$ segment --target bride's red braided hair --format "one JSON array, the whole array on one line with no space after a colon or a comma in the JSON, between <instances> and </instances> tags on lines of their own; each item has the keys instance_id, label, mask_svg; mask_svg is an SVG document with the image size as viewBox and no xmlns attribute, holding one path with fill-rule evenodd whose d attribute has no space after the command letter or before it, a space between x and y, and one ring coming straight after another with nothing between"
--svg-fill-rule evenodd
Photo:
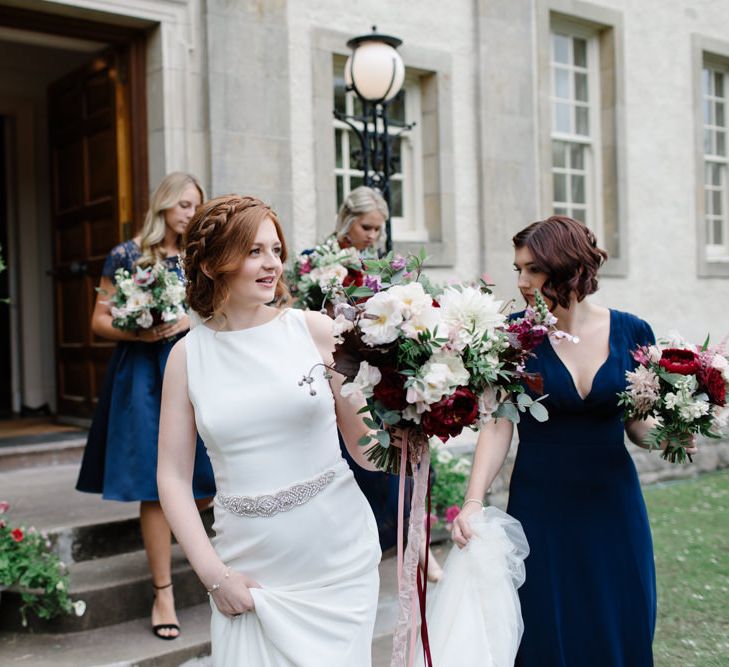
<instances>
[{"instance_id":1,"label":"bride's red braided hair","mask_svg":"<svg viewBox=\"0 0 729 667\"><path fill-rule=\"evenodd\" d=\"M287 258L287 247L280 223L275 213L267 204L252 196L226 195L211 200L201 205L186 230L183 241L184 249L183 266L187 282L186 295L190 308L206 319L221 311L229 295L226 275L239 269L241 259L247 256L254 242L260 224L268 218L274 223L281 245L281 261L285 262ZM282 277L278 280L275 291L275 301L278 306L289 298L288 292Z\"/></svg>"}]
</instances>

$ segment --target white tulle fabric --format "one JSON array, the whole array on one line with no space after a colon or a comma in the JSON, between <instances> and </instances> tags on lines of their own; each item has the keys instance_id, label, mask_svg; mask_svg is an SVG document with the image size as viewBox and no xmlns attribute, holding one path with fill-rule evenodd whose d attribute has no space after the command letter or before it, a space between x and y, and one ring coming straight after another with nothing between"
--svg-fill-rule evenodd
<instances>
[{"instance_id":1,"label":"white tulle fabric","mask_svg":"<svg viewBox=\"0 0 729 667\"><path fill-rule=\"evenodd\" d=\"M433 665L439 667L513 667L523 630L519 599L517 590L525 580L524 560L530 551L520 523L496 507L487 507L483 512L469 517L475 534L463 549L454 546L445 563L442 578L428 600L427 615L429 636ZM422 648L419 644L414 665L423 664Z\"/></svg>"},{"instance_id":2,"label":"white tulle fabric","mask_svg":"<svg viewBox=\"0 0 729 667\"><path fill-rule=\"evenodd\" d=\"M271 322L249 330L215 333L202 323L195 326L186 337L188 388L198 428L210 455L219 493L235 496L273 494L334 469L334 478L318 493L300 506L269 516L239 516L216 504L213 545L224 563L261 583L261 589L251 589L256 611L233 619L219 613L212 601L211 638L213 663L217 667L318 667L327 666L368 667L371 663L371 642L377 605L380 551L374 517L339 450L333 395L320 367L314 369L313 396L308 385L298 386L299 379L321 361L301 311L286 311Z\"/></svg>"}]
</instances>

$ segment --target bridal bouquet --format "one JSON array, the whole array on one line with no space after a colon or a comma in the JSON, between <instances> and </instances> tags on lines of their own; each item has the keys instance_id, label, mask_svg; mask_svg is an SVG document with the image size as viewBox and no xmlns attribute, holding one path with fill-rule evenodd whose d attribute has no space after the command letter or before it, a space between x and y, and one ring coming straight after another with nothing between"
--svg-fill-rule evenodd
<instances>
[{"instance_id":1,"label":"bridal bouquet","mask_svg":"<svg viewBox=\"0 0 729 667\"><path fill-rule=\"evenodd\" d=\"M321 244L300 254L295 260L291 269L287 271L287 281L297 308L319 310L325 306L327 301L331 300L345 288L352 286L360 287L364 285L367 278L363 265L363 259L367 257L367 252L362 254L353 247L342 249L335 237L330 237Z\"/></svg>"},{"instance_id":2,"label":"bridal bouquet","mask_svg":"<svg viewBox=\"0 0 729 667\"><path fill-rule=\"evenodd\" d=\"M628 383L627 390L619 394L619 404L625 406L625 419L654 417L658 423L647 435L646 444L658 450L663 442L667 443L662 456L673 463L683 463L692 458L685 451L695 433L716 439L718 429L726 423L727 416L726 399L729 382L729 362L722 345L717 349L708 348L708 339L700 349L676 335L655 345L637 347L632 356L639 364L635 370L626 372Z\"/></svg>"},{"instance_id":3,"label":"bridal bouquet","mask_svg":"<svg viewBox=\"0 0 729 667\"><path fill-rule=\"evenodd\" d=\"M399 426L409 433L409 463L417 463L430 437L435 436L444 441L459 434L466 426L475 428L495 417L505 417L517 422L520 412L528 411L541 422L547 418L546 408L526 393L521 383L525 377L524 362L547 333L551 315L541 300L521 318L508 324L502 312L503 302L494 298L487 286L454 285L437 292L421 273L423 255L406 259L389 257L365 263L371 273L369 295L354 301L335 303L334 332L338 342L335 352L335 369L348 379L342 387L343 395L364 395L370 415L364 420L374 432L373 440L366 436L360 444L368 447L367 456L380 468L396 474L400 470L399 450L391 446L387 426ZM360 289L352 293L360 297L366 292Z\"/></svg>"},{"instance_id":4,"label":"bridal bouquet","mask_svg":"<svg viewBox=\"0 0 729 667\"><path fill-rule=\"evenodd\" d=\"M136 267L133 273L123 268L118 268L114 275L116 290L110 300L112 318L112 326L122 330L132 330L147 329L160 322L173 322L186 314L185 302L185 287L176 273L167 269L163 264L157 263L147 268Z\"/></svg>"}]
</instances>

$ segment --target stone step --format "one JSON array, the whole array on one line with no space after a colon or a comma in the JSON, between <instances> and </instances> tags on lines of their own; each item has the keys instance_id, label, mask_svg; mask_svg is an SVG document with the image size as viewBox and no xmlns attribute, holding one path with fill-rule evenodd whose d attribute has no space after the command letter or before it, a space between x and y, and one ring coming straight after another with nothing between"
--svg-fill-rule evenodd
<instances>
[{"instance_id":1,"label":"stone step","mask_svg":"<svg viewBox=\"0 0 729 667\"><path fill-rule=\"evenodd\" d=\"M0 627L18 632L26 631L48 633L74 633L125 622L137 618L149 616L153 600L152 583L144 550L129 553L72 564L69 568L70 582L69 592L73 600L83 600L86 604L86 612L80 617L71 614L58 617L50 621L44 621L32 616L26 629L22 627L19 610L21 603L20 593L10 588L3 592L0 607ZM173 581L176 606L180 609L199 604L206 600L206 593L179 547L174 544L172 552Z\"/></svg>"},{"instance_id":2,"label":"stone step","mask_svg":"<svg viewBox=\"0 0 729 667\"><path fill-rule=\"evenodd\" d=\"M55 551L67 564L139 550L143 548L139 522L139 504L103 500L99 495L78 492L74 489L78 472L78 464L69 464L24 469L0 473L0 500L7 500L11 506L6 518L14 526L34 527L38 530L47 533ZM212 511L207 509L203 516L207 529L212 525Z\"/></svg>"},{"instance_id":3,"label":"stone step","mask_svg":"<svg viewBox=\"0 0 729 667\"><path fill-rule=\"evenodd\" d=\"M180 609L178 613L181 627L181 636L173 641L160 640L151 633L149 616L115 625L69 634L36 634L0 632L0 664L4 667L24 666L43 667L176 667L194 658L209 655L210 649L209 628L210 608L207 602L194 606Z\"/></svg>"},{"instance_id":4,"label":"stone step","mask_svg":"<svg viewBox=\"0 0 729 667\"><path fill-rule=\"evenodd\" d=\"M86 436L73 433L56 435L51 439L46 438L41 440L28 442L29 437L6 439L0 440L0 470L6 472L46 466L73 464L80 464L86 442Z\"/></svg>"}]
</instances>

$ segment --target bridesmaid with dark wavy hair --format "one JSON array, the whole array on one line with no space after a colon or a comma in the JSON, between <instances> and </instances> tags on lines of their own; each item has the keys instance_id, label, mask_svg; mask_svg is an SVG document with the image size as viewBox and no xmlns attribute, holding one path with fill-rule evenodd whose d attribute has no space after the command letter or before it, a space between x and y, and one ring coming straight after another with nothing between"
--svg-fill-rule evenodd
<instances>
[{"instance_id":1,"label":"bridesmaid with dark wavy hair","mask_svg":"<svg viewBox=\"0 0 729 667\"><path fill-rule=\"evenodd\" d=\"M544 296L557 319L557 328L579 338L577 345L564 341L558 345L547 337L527 364L527 371L543 376L549 420L541 423L525 413L518 426L519 446L510 485L508 512L522 523L531 551L526 561L526 582L519 591L525 632L515 664L520 667L646 667L653 664L652 645L656 616L656 589L651 532L635 466L624 444L624 435L640 447L653 421L624 420L616 395L626 387L625 372L635 367L630 350L655 340L649 323L630 314L591 303L587 297L598 290L597 272L608 256L597 244L594 234L581 222L560 215L531 224L513 237L518 287L527 304L532 306L538 289ZM463 547L472 534L467 517L480 509L481 500L502 466L512 439L513 423L499 418L482 429L478 439L471 476L462 511L454 522L453 539Z\"/></svg>"}]
</instances>

